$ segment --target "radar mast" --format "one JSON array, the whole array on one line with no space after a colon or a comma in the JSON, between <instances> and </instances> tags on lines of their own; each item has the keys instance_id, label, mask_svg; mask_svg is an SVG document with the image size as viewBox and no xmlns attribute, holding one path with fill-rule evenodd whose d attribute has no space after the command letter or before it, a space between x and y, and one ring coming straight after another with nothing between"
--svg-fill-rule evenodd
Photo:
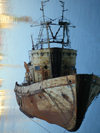
<instances>
[{"instance_id":1,"label":"radar mast","mask_svg":"<svg viewBox=\"0 0 100 133\"><path fill-rule=\"evenodd\" d=\"M42 49L45 43L46 45L47 43L47 47L50 48L50 44L53 44L54 48L56 45L56 47L60 47L56 44L61 44L62 49L63 48L67 47L71 47L71 45L69 33L69 27L71 27L75 28L75 26L72 26L70 22L66 19L65 20L64 13L64 12L68 10L66 9L65 8L65 4L63 0L59 0L60 3L62 8L62 14L60 18L56 19L52 19L45 16L45 12L44 8L46 3L50 1L48 0L44 1L41 1L41 6L40 10L42 11L42 20L39 25L32 25L32 27L40 26L40 28L36 44L34 45L34 49ZM56 25L57 29L55 33L54 33L52 29L53 29ZM43 33L46 32L46 36L44 37L43 38ZM58 35L61 34L60 36Z\"/></svg>"}]
</instances>

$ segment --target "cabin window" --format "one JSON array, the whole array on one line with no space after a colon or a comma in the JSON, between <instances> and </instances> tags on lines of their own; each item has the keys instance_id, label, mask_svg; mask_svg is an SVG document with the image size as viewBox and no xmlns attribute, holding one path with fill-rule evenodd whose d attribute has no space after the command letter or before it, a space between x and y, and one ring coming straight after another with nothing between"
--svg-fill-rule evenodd
<instances>
[{"instance_id":1,"label":"cabin window","mask_svg":"<svg viewBox=\"0 0 100 133\"><path fill-rule=\"evenodd\" d=\"M39 71L40 70L40 66L35 66L35 70Z\"/></svg>"}]
</instances>

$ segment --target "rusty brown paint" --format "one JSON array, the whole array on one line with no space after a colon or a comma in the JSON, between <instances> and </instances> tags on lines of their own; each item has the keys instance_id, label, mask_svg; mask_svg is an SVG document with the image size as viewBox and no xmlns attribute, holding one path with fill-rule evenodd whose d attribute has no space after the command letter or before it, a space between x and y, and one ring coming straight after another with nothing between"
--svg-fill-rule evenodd
<instances>
[{"instance_id":1,"label":"rusty brown paint","mask_svg":"<svg viewBox=\"0 0 100 133\"><path fill-rule=\"evenodd\" d=\"M53 123L61 126L69 130L74 126L75 126L76 116L76 108L74 108L73 101L72 93L70 88L69 86L69 82L67 81L71 80L72 81L71 84L75 84L75 75L71 75L66 78L66 76L58 78L51 79L45 80L41 82L41 87L43 91L32 95L33 94L29 95L30 90L29 92L28 90L28 95L23 92L21 91L19 92L18 89L18 87L16 92L19 96L19 93L24 93L24 94L21 95L22 105L20 105L21 110L26 114L29 116L34 117L34 116L47 121L50 123ZM67 99L60 94L64 93L67 97L69 99ZM75 88L76 87L72 87L73 90L74 88L74 96L76 95ZM18 97L17 100L19 100ZM36 84L38 84L37 82ZM66 80L67 79L69 80ZM75 101L76 103L76 100Z\"/></svg>"},{"instance_id":2,"label":"rusty brown paint","mask_svg":"<svg viewBox=\"0 0 100 133\"><path fill-rule=\"evenodd\" d=\"M77 73L75 68L77 51L72 49L68 49L52 48L46 48L48 49L44 49L34 50L30 51L31 54L30 55L31 64L28 66L30 71L31 70L33 71L29 72L32 74L32 78L33 82L39 82L43 80L52 78L57 77L73 74ZM38 70L34 69L38 66L40 69ZM26 80L28 80L27 75L26 73ZM49 53L49 57L48 55ZM46 66L48 67L45 67Z\"/></svg>"},{"instance_id":3,"label":"rusty brown paint","mask_svg":"<svg viewBox=\"0 0 100 133\"><path fill-rule=\"evenodd\" d=\"M16 86L15 92L16 94L17 101L19 105L21 110L26 114L31 117L36 117L47 121L47 122L56 124L61 126L65 128L70 131L74 131L78 129L81 123L86 110L92 101L95 96L100 92L100 78L90 75L71 75L67 76L64 76L62 77L45 80L40 83L34 83L38 85L34 86L28 86L28 92L25 91L25 92L21 90L21 88L26 89L27 89L27 85L26 88L23 88L23 86ZM85 101L82 99L81 98L85 95L86 97L85 91L87 91L87 87L85 88L88 84L88 82L92 83L88 86L89 93L87 96L88 100L87 98L86 104ZM35 88L34 88L35 86L37 91L39 88L39 86L42 86L40 90L42 90L40 92L36 93L31 92L32 88L29 87L33 87L33 88L35 92ZM83 107L84 104L85 108L80 108ZM83 96L81 96L82 93ZM83 114L82 112L83 109ZM80 116L81 113L81 118Z\"/></svg>"}]
</instances>

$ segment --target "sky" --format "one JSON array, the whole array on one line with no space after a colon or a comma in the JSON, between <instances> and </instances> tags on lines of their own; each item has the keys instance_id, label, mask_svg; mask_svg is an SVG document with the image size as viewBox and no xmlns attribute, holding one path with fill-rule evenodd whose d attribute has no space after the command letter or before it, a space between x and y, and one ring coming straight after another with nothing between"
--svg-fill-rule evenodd
<instances>
[{"instance_id":1,"label":"sky","mask_svg":"<svg viewBox=\"0 0 100 133\"><path fill-rule=\"evenodd\" d=\"M1 28L0 31L2 39L2 48L0 52L4 55L2 60L0 60L0 64L7 64L0 68L0 79L2 79L2 87L0 87L0 98L1 96L0 103L1 107L0 116L0 132L3 133L34 133L32 132L39 133L48 133L46 132L55 133L69 133L68 131L56 125L50 124L44 121L34 118L36 119L31 120L26 116L22 113L20 111L16 102L14 91L15 82L22 83L24 79L25 73L24 65L24 61L28 62L29 58L28 53L32 46L31 39L30 35L33 34L33 39L36 40L37 36L36 37L37 29L30 28L31 22L13 22L10 28ZM93 73L100 76L100 26L99 28L100 20L100 0L83 0L85 1L79 0L65 0L65 7L69 10L65 13L65 17L71 21L72 25L76 25L76 28L70 30L70 36L71 44L72 48L77 50L77 61L76 63L77 73L89 73L89 74ZM38 23L38 21L41 16L40 8L41 6L40 0L7 0L7 13L12 16L17 17L27 16L32 18L33 22ZM86 113L85 117L81 126L75 133L99 133L100 129L100 96L98 96L92 103L88 109ZM46 4L45 11L46 9L46 16L49 16L51 18L57 18L61 12L60 10L61 8L58 0L50 0L50 2ZM39 126L38 124L42 125L43 127Z\"/></svg>"}]
</instances>

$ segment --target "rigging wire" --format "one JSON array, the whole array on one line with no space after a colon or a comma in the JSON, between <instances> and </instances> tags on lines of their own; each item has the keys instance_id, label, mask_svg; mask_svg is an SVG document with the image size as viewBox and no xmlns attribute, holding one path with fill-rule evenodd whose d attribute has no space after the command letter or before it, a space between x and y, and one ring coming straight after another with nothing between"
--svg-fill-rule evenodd
<instances>
[{"instance_id":1,"label":"rigging wire","mask_svg":"<svg viewBox=\"0 0 100 133\"><path fill-rule=\"evenodd\" d=\"M43 126L34 120L28 117L31 121L35 123L42 128L49 133L51 133L48 129Z\"/></svg>"},{"instance_id":2,"label":"rigging wire","mask_svg":"<svg viewBox=\"0 0 100 133\"><path fill-rule=\"evenodd\" d=\"M55 19L49 18L49 17L45 15L45 17L52 21L54 21L60 18L62 17L53 18Z\"/></svg>"},{"instance_id":3,"label":"rigging wire","mask_svg":"<svg viewBox=\"0 0 100 133\"><path fill-rule=\"evenodd\" d=\"M48 129L43 126L34 120L28 117L31 121L35 123L42 128L49 133L51 133ZM65 129L63 133L66 133L66 129Z\"/></svg>"}]
</instances>

